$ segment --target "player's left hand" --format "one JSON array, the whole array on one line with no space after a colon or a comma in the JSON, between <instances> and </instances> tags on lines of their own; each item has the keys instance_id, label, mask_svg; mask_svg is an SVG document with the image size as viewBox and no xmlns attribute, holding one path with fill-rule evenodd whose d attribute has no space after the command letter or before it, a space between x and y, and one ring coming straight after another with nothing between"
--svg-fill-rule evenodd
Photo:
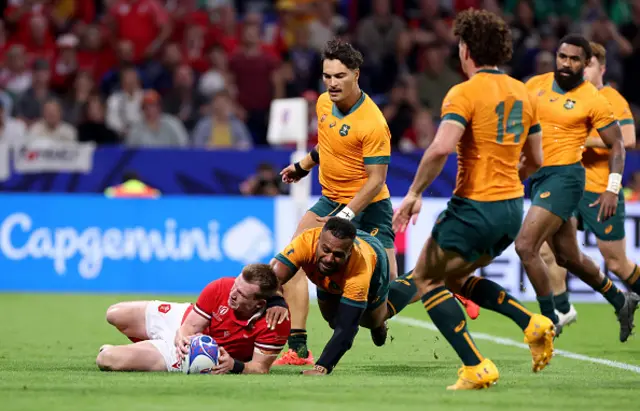
<instances>
[{"instance_id":1,"label":"player's left hand","mask_svg":"<svg viewBox=\"0 0 640 411\"><path fill-rule=\"evenodd\" d=\"M269 329L274 330L275 328L289 317L289 310L285 307L275 306L277 307L272 307L268 308L266 312L265 317L266 322Z\"/></svg>"},{"instance_id":2,"label":"player's left hand","mask_svg":"<svg viewBox=\"0 0 640 411\"><path fill-rule=\"evenodd\" d=\"M416 224L418 216L420 212L422 203L422 198L414 193L410 192L407 194L398 208L394 213L392 221L392 227L395 232L404 232L410 222L414 225Z\"/></svg>"},{"instance_id":3,"label":"player's left hand","mask_svg":"<svg viewBox=\"0 0 640 411\"><path fill-rule=\"evenodd\" d=\"M611 217L614 216L617 210L618 200L618 195L614 194L615 193L608 191L604 191L597 200L589 205L589 207L595 207L600 205L597 220L598 222L605 221Z\"/></svg>"},{"instance_id":4,"label":"player's left hand","mask_svg":"<svg viewBox=\"0 0 640 411\"><path fill-rule=\"evenodd\" d=\"M234 363L233 359L226 351L223 347L219 347L218 365L212 368L211 374L224 374L229 373L233 369Z\"/></svg>"},{"instance_id":5,"label":"player's left hand","mask_svg":"<svg viewBox=\"0 0 640 411\"><path fill-rule=\"evenodd\" d=\"M318 365L314 365L313 369L307 370L302 371L301 374L307 376L318 376L327 375L328 373L326 368L322 366Z\"/></svg>"}]
</instances>

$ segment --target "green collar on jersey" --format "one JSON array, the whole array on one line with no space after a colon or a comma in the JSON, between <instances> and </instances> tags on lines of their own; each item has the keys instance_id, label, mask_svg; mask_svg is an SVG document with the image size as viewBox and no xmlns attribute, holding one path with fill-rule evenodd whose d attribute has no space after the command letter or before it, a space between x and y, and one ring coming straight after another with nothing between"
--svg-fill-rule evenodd
<instances>
[{"instance_id":1,"label":"green collar on jersey","mask_svg":"<svg viewBox=\"0 0 640 411\"><path fill-rule=\"evenodd\" d=\"M366 97L366 95L363 91L361 96L358 100L346 114L342 113L337 107L334 102L332 109L332 115L338 119L342 119L348 115L356 111L363 103Z\"/></svg>"},{"instance_id":2,"label":"green collar on jersey","mask_svg":"<svg viewBox=\"0 0 640 411\"><path fill-rule=\"evenodd\" d=\"M569 91L576 89L585 82L584 77L582 81L572 89L567 91L563 90L556 82L555 79L553 80L552 87L552 91L559 94L563 95L567 93Z\"/></svg>"},{"instance_id":3,"label":"green collar on jersey","mask_svg":"<svg viewBox=\"0 0 640 411\"><path fill-rule=\"evenodd\" d=\"M481 69L477 71L477 73L481 73L498 74L504 74L504 72L500 70L496 69Z\"/></svg>"}]
</instances>

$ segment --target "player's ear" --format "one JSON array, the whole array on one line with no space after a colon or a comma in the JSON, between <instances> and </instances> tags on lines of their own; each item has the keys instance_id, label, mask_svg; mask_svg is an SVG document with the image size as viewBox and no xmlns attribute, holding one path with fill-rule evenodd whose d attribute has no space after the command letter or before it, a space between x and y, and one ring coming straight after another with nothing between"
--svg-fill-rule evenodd
<instances>
[{"instance_id":1,"label":"player's ear","mask_svg":"<svg viewBox=\"0 0 640 411\"><path fill-rule=\"evenodd\" d=\"M354 76L356 83L359 79L360 69L355 69L354 72Z\"/></svg>"}]
</instances>

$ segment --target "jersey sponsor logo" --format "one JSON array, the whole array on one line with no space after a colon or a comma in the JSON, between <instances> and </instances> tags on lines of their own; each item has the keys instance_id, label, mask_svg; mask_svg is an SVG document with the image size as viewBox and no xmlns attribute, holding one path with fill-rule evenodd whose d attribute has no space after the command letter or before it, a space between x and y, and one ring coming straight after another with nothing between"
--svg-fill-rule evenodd
<instances>
[{"instance_id":1,"label":"jersey sponsor logo","mask_svg":"<svg viewBox=\"0 0 640 411\"><path fill-rule=\"evenodd\" d=\"M169 304L160 304L158 307L158 311L161 313L165 314L169 312L171 309L171 305Z\"/></svg>"},{"instance_id":2,"label":"jersey sponsor logo","mask_svg":"<svg viewBox=\"0 0 640 411\"><path fill-rule=\"evenodd\" d=\"M344 137L348 135L350 128L350 126L346 124L343 124L339 132L340 135Z\"/></svg>"},{"instance_id":3,"label":"jersey sponsor logo","mask_svg":"<svg viewBox=\"0 0 640 411\"><path fill-rule=\"evenodd\" d=\"M336 123L337 125L336 121L335 121L328 126L331 128L335 127Z\"/></svg>"},{"instance_id":4,"label":"jersey sponsor logo","mask_svg":"<svg viewBox=\"0 0 640 411\"><path fill-rule=\"evenodd\" d=\"M542 199L548 198L551 194L548 190L547 192L545 192L541 193L539 197Z\"/></svg>"},{"instance_id":5,"label":"jersey sponsor logo","mask_svg":"<svg viewBox=\"0 0 640 411\"><path fill-rule=\"evenodd\" d=\"M576 103L576 101L575 100L567 99L563 106L565 109L570 110L574 108Z\"/></svg>"},{"instance_id":6,"label":"jersey sponsor logo","mask_svg":"<svg viewBox=\"0 0 640 411\"><path fill-rule=\"evenodd\" d=\"M560 98L558 97L552 97L554 98L550 98L549 101L550 102L554 102L558 100Z\"/></svg>"}]
</instances>

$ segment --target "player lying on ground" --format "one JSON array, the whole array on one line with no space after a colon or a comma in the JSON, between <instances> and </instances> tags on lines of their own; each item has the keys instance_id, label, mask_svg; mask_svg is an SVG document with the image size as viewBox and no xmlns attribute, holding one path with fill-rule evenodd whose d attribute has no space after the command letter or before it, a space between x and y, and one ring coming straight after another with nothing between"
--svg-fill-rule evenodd
<instances>
[{"instance_id":1,"label":"player lying on ground","mask_svg":"<svg viewBox=\"0 0 640 411\"><path fill-rule=\"evenodd\" d=\"M634 312L638 304L638 298L630 293L623 293L601 271L597 264L580 250L577 240L577 221L573 216L580 206L585 190L585 170L582 164L583 149L592 130L596 129L601 139L611 150L607 153L608 173L607 188L590 201L592 206L598 206L597 220L604 221L614 216L619 202L619 193L625 160L625 150L620 127L610 104L594 85L584 79L584 71L587 63L591 61L592 51L589 43L583 36L569 35L561 40L556 57L556 68L554 72L536 76L529 80L526 85L530 93L536 97L543 136L544 165L531 177L531 204L515 244L516 249L536 293L541 312L556 324L558 334L561 329L555 306L548 268L539 254L543 243L547 241L553 250L559 265L567 269L603 296L613 306L620 324L620 341L626 341L633 327Z\"/></svg>"},{"instance_id":2,"label":"player lying on ground","mask_svg":"<svg viewBox=\"0 0 640 411\"><path fill-rule=\"evenodd\" d=\"M625 205L623 191L618 192L618 206L614 215L605 220L597 218L600 210L594 203L608 189L609 167L609 151L595 129L591 131L581 160L585 170L586 181L584 194L572 219L576 219L575 224L579 230L590 232L595 235L598 248L608 269L627 284L630 289L636 293L640 293L640 270L637 264L630 260L626 253L625 222ZM601 44L590 42L593 56L584 71L585 78L593 84L612 106L614 114L619 124L625 148L633 148L636 143L634 120L628 102L612 87L604 84L603 79L606 69L606 50ZM561 326L567 325L577 321L577 312L570 302L566 286L567 270L558 265L550 247L546 242L541 251L543 259L549 268L556 312Z\"/></svg>"},{"instance_id":3,"label":"player lying on ground","mask_svg":"<svg viewBox=\"0 0 640 411\"><path fill-rule=\"evenodd\" d=\"M554 325L548 318L528 311L500 285L488 279L470 276L475 270L488 264L514 241L522 224L524 187L521 182L542 163L541 135L534 101L523 84L498 70L498 66L510 60L512 53L511 33L507 24L497 16L486 11L466 10L456 16L454 33L459 37L459 54L463 70L470 79L453 87L443 101L441 122L434 140L425 153L410 189L393 218L394 230L405 230L410 221L416 219L420 211L422 194L441 172L449 155L457 149L458 172L455 193L436 223L417 261L413 276L425 307L433 322L458 354L463 363L456 383L448 388L454 390L487 388L498 380L499 374L494 363L481 355L468 330L464 314L447 288L459 292L482 307L495 311L511 319L521 328L531 351L534 372L542 370L552 358ZM519 169L520 157L524 151L526 160Z\"/></svg>"},{"instance_id":4,"label":"player lying on ground","mask_svg":"<svg viewBox=\"0 0 640 411\"><path fill-rule=\"evenodd\" d=\"M389 262L383 246L376 238L362 231L357 231L354 224L344 219L332 217L324 226L307 230L295 238L272 262L275 273L282 284L286 284L299 269L303 269L309 280L317 286L317 294L320 311L334 332L312 370L303 371L307 374L327 374L331 372L345 353L349 350L360 326L370 329L373 342L378 346L384 345L387 335L385 320L396 313L389 308L387 298L389 294ZM400 293L395 293L400 298L406 298Z\"/></svg>"},{"instance_id":5,"label":"player lying on ground","mask_svg":"<svg viewBox=\"0 0 640 411\"><path fill-rule=\"evenodd\" d=\"M269 328L265 315L267 300L275 295L279 287L277 279L271 267L265 264L251 264L246 266L237 278L223 278L212 282L204 288L195 304L154 301L140 301L117 303L107 310L107 321L132 340L133 344L115 346L105 345L101 348L96 361L100 370L119 371L162 371L179 372L182 359L187 352L190 337L200 333L209 335L216 340L220 348L219 364L211 372L215 374L233 373L256 374L268 373L273 362L284 347L290 328L290 323L286 316L279 316L285 320ZM277 307L275 311L282 311L282 307Z\"/></svg>"}]
</instances>

